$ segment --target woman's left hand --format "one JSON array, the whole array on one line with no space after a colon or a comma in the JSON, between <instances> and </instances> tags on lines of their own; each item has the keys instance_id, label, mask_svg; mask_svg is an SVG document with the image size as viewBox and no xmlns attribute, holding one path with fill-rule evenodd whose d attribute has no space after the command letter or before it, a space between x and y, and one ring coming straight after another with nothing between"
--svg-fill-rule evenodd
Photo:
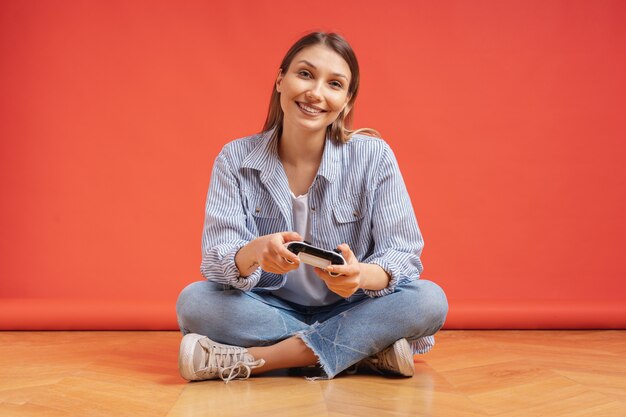
<instances>
[{"instance_id":1,"label":"woman's left hand","mask_svg":"<svg viewBox=\"0 0 626 417\"><path fill-rule=\"evenodd\" d=\"M359 289L361 284L361 267L353 252L347 244L343 243L337 247L347 263L343 265L332 265L325 270L318 268L314 268L315 273L324 281L329 289L335 293L345 298L349 297ZM331 276L328 272L342 275L336 276Z\"/></svg>"}]
</instances>

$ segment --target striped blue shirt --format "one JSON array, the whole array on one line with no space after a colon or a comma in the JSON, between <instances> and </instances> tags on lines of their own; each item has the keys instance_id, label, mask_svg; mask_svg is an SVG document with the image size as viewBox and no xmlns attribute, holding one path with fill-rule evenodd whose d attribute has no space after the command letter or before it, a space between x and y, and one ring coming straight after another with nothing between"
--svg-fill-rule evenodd
<instances>
[{"instance_id":1,"label":"striped blue shirt","mask_svg":"<svg viewBox=\"0 0 626 417\"><path fill-rule=\"evenodd\" d=\"M311 228L311 244L331 250L343 242L349 245L359 262L380 265L390 276L389 286L380 290L361 290L371 297L379 297L392 293L397 285L419 278L423 269L420 257L423 246L423 241L404 182L392 149L382 139L356 134L345 144L327 139L318 172L308 192ZM202 246L201 274L207 279L246 291L255 288L273 290L280 288L285 284L286 274L272 274L259 268L248 277L241 277L234 259L239 249L259 236L292 230L292 199L287 177L278 156L278 141L272 130L232 141L225 146L215 160L206 202ZM415 353L422 353L429 350L433 343L432 336L413 342Z\"/></svg>"}]
</instances>

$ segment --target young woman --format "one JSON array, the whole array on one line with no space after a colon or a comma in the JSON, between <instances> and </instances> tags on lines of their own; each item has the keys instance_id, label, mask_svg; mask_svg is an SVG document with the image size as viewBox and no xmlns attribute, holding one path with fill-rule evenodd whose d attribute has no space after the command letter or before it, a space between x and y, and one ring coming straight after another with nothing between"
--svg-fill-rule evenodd
<instances>
[{"instance_id":1,"label":"young woman","mask_svg":"<svg viewBox=\"0 0 626 417\"><path fill-rule=\"evenodd\" d=\"M225 146L215 161L207 198L202 244L201 274L208 280L194 283L182 290L177 303L177 315L183 336L179 357L179 370L185 380L238 379L280 368L320 366L324 378L331 378L353 365L365 365L380 372L409 376L414 374L413 354L427 352L435 342L432 336L442 327L447 313L447 302L443 290L432 282L419 279L423 268L419 257L424 243L393 152L382 139L350 130L351 117L359 86L359 67L353 50L340 35L315 32L298 40L284 56L273 88L267 120L261 133L233 141ZM347 264L322 270L305 264L284 246L291 241L306 241L323 249L339 249Z\"/></svg>"}]
</instances>

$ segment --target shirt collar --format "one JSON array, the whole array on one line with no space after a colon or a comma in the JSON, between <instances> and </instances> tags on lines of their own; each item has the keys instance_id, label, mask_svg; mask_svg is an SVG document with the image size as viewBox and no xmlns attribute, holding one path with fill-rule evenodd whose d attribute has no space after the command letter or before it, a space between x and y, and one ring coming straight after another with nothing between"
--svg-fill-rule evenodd
<instances>
[{"instance_id":1,"label":"shirt collar","mask_svg":"<svg viewBox=\"0 0 626 417\"><path fill-rule=\"evenodd\" d=\"M274 134L275 128L261 133L257 140L257 144L248 155L247 155L242 164L242 168L250 168L260 171L262 183L266 183L269 178L273 176L280 163L277 150L277 139Z\"/></svg>"},{"instance_id":2,"label":"shirt collar","mask_svg":"<svg viewBox=\"0 0 626 417\"><path fill-rule=\"evenodd\" d=\"M318 175L323 177L330 183L334 182L339 175L342 154L344 143L339 143L332 139L327 135L325 147L320 166L318 170Z\"/></svg>"},{"instance_id":3,"label":"shirt collar","mask_svg":"<svg viewBox=\"0 0 626 417\"><path fill-rule=\"evenodd\" d=\"M244 160L242 164L242 168L250 168L260 171L260 179L264 183L273 176L280 165L280 160L278 154L278 137L274 134L276 129L271 129L260 134L257 144ZM341 163L342 148L343 144L338 143L327 136L323 155L317 175L325 178L328 182L332 183L338 176Z\"/></svg>"}]
</instances>

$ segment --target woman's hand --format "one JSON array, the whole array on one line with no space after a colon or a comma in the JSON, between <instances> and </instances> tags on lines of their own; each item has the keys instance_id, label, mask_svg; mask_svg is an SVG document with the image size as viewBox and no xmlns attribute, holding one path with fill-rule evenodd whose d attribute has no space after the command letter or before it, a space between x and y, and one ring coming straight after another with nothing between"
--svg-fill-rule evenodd
<instances>
[{"instance_id":1,"label":"woman's hand","mask_svg":"<svg viewBox=\"0 0 626 417\"><path fill-rule=\"evenodd\" d=\"M285 248L285 243L293 241L302 241L303 239L298 233L292 232L283 232L262 236L250 242L254 260L264 271L277 274L283 274L296 269L299 267L300 261L297 256Z\"/></svg>"},{"instance_id":2,"label":"woman's hand","mask_svg":"<svg viewBox=\"0 0 626 417\"><path fill-rule=\"evenodd\" d=\"M314 268L315 273L324 281L329 289L335 293L345 298L349 297L353 294L360 288L362 279L361 272L361 265L348 245L344 243L337 247L346 261L345 265L336 265L330 266L325 270L318 268ZM342 274L338 276L332 276L327 273Z\"/></svg>"}]
</instances>

